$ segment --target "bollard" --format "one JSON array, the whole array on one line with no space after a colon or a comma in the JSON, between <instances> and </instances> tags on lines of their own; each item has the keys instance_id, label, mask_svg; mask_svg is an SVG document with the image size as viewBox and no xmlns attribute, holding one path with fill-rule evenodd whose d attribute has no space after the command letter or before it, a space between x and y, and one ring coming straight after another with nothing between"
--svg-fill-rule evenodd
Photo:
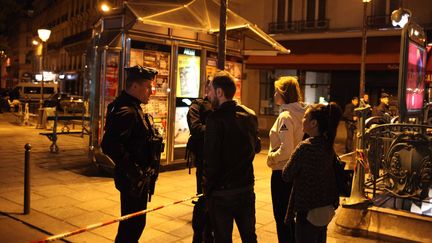
<instances>
[{"instance_id":1,"label":"bollard","mask_svg":"<svg viewBox=\"0 0 432 243\"><path fill-rule=\"evenodd\" d=\"M25 150L25 159L24 164L25 162L24 171L24 214L26 215L30 213L30 157L31 145L28 143L24 146Z\"/></svg>"}]
</instances>

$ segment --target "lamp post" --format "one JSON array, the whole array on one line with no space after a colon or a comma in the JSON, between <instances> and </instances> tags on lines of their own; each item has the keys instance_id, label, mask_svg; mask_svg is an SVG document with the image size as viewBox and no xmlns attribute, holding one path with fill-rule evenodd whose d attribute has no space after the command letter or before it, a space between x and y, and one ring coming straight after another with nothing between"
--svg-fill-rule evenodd
<instances>
[{"instance_id":1,"label":"lamp post","mask_svg":"<svg viewBox=\"0 0 432 243\"><path fill-rule=\"evenodd\" d=\"M43 46L49 38L51 33L51 31L47 29L38 29L38 35L39 37L42 41L41 66L42 77L41 84L41 94L40 105L40 109L44 108L43 107L44 97L44 84L43 65L43 56L44 56L43 52L45 48Z\"/></svg>"},{"instance_id":2,"label":"lamp post","mask_svg":"<svg viewBox=\"0 0 432 243\"><path fill-rule=\"evenodd\" d=\"M367 45L367 9L368 3L372 0L363 0L363 15L362 36L362 40L361 59L360 78L359 97L363 97L365 90L365 60Z\"/></svg>"},{"instance_id":3,"label":"lamp post","mask_svg":"<svg viewBox=\"0 0 432 243\"><path fill-rule=\"evenodd\" d=\"M227 10L228 0L221 0L220 3L220 25L218 43L218 69L223 70L225 69L226 47L226 32L227 14Z\"/></svg>"},{"instance_id":4,"label":"lamp post","mask_svg":"<svg viewBox=\"0 0 432 243\"><path fill-rule=\"evenodd\" d=\"M3 60L6 59L7 55L6 55L4 50L0 50L0 88L2 84L2 72L3 64Z\"/></svg>"}]
</instances>

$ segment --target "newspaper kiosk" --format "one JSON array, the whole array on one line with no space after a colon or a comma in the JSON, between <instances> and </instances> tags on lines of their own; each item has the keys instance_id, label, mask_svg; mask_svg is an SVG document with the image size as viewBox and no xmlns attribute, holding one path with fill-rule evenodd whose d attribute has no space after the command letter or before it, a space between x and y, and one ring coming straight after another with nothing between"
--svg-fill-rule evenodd
<instances>
[{"instance_id":1,"label":"newspaper kiosk","mask_svg":"<svg viewBox=\"0 0 432 243\"><path fill-rule=\"evenodd\" d=\"M150 102L142 108L154 117L155 124L162 135L166 144L161 163L164 166L184 163L185 149L189 134L186 118L188 107L194 99L203 96L203 86L208 76L216 71L217 34L219 25L219 4L211 0L197 0L185 5L178 5L162 3L124 3L123 7L104 15L94 26L92 44L87 53L87 74L85 86L85 95L89 101L91 116L90 120L89 153L92 160L100 167L112 167L103 155L99 147L104 131L106 108L124 87L124 67L139 65L157 68L159 72L153 84L154 89ZM237 92L235 98L241 103L241 93L243 66L242 55L245 50L272 50L276 52L287 53L290 52L254 25L229 10L227 10L228 22L227 55L225 68L237 78Z\"/></svg>"}]
</instances>

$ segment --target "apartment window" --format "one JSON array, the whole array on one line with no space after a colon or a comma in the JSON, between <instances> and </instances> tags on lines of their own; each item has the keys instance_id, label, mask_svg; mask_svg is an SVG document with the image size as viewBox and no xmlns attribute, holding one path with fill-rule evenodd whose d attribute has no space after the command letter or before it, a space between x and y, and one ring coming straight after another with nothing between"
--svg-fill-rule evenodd
<instances>
[{"instance_id":1,"label":"apartment window","mask_svg":"<svg viewBox=\"0 0 432 243\"><path fill-rule=\"evenodd\" d=\"M293 0L276 0L276 21L280 23L285 22L292 22L292 14Z\"/></svg>"},{"instance_id":2,"label":"apartment window","mask_svg":"<svg viewBox=\"0 0 432 243\"><path fill-rule=\"evenodd\" d=\"M306 19L307 21L312 23L316 19L315 16L316 4L316 0L307 0L306 17Z\"/></svg>"},{"instance_id":3,"label":"apartment window","mask_svg":"<svg viewBox=\"0 0 432 243\"><path fill-rule=\"evenodd\" d=\"M32 62L33 56L33 54L34 56L33 51L30 51L26 53L25 58L25 64L31 64Z\"/></svg>"},{"instance_id":4,"label":"apartment window","mask_svg":"<svg viewBox=\"0 0 432 243\"><path fill-rule=\"evenodd\" d=\"M386 15L386 0L375 0L371 2L373 3L372 7L373 14L375 16L382 16Z\"/></svg>"},{"instance_id":5,"label":"apartment window","mask_svg":"<svg viewBox=\"0 0 432 243\"><path fill-rule=\"evenodd\" d=\"M326 21L326 4L327 0L307 0L306 3L306 28L315 28L326 27L328 23Z\"/></svg>"}]
</instances>

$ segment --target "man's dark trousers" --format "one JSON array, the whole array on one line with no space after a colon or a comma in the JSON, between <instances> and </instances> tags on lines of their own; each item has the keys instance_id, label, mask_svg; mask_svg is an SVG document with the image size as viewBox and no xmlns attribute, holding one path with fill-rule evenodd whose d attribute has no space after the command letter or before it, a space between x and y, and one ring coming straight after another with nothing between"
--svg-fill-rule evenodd
<instances>
[{"instance_id":1,"label":"man's dark trousers","mask_svg":"<svg viewBox=\"0 0 432 243\"><path fill-rule=\"evenodd\" d=\"M209 211L212 224L214 231L215 242L219 242L228 243L232 242L233 220L236 222L241 238L242 242L252 243L257 242L257 237L255 233L255 225L256 221L255 216L255 194L252 189L247 191L230 195L211 195L208 202L211 209Z\"/></svg>"},{"instance_id":2,"label":"man's dark trousers","mask_svg":"<svg viewBox=\"0 0 432 243\"><path fill-rule=\"evenodd\" d=\"M206 207L206 203L205 198L201 197L197 201L194 206L193 212L192 223L193 231L194 229L193 243L199 243L203 242L207 243L209 242L213 242L212 228L211 228L209 216ZM202 181L203 173L202 162L196 164L196 174L197 190L197 194L202 194Z\"/></svg>"},{"instance_id":3,"label":"man's dark trousers","mask_svg":"<svg viewBox=\"0 0 432 243\"><path fill-rule=\"evenodd\" d=\"M146 222L146 215L144 215L128 219L119 223L118 232L115 241L117 243L134 243L138 241L144 229ZM128 193L121 192L121 214L122 216L144 210L147 208L147 192L144 192L142 197L139 198L130 196Z\"/></svg>"},{"instance_id":4,"label":"man's dark trousers","mask_svg":"<svg viewBox=\"0 0 432 243\"><path fill-rule=\"evenodd\" d=\"M346 139L345 152L348 153L353 151L354 143L354 135L356 130L355 125L354 123L346 121L345 124L347 135Z\"/></svg>"}]
</instances>

